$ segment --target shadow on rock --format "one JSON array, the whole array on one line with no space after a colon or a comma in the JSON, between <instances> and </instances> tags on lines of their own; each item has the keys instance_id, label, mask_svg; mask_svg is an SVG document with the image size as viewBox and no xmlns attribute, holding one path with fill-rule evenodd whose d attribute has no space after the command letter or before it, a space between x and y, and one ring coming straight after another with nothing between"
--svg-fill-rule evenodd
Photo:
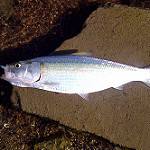
<instances>
[{"instance_id":1,"label":"shadow on rock","mask_svg":"<svg viewBox=\"0 0 150 150\"><path fill-rule=\"evenodd\" d=\"M4 105L3 106L11 108L13 105L10 99L12 92L13 87L12 86L10 83L4 80L0 79L0 104Z\"/></svg>"},{"instance_id":2,"label":"shadow on rock","mask_svg":"<svg viewBox=\"0 0 150 150\"><path fill-rule=\"evenodd\" d=\"M2 79L0 79L0 104L1 104L6 107L12 107L13 105L10 99L12 92L13 87L12 86L10 83ZM4 71L1 67L0 70L0 77L1 77L3 73L4 75Z\"/></svg>"}]
</instances>

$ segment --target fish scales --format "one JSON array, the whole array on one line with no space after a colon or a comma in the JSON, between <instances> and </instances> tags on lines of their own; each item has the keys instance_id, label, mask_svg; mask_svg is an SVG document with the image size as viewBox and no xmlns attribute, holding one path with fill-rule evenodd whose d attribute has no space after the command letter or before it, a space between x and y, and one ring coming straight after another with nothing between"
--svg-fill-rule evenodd
<instances>
[{"instance_id":1,"label":"fish scales","mask_svg":"<svg viewBox=\"0 0 150 150\"><path fill-rule=\"evenodd\" d=\"M43 79L45 79L40 81L44 83L47 82L60 83L57 87L57 91L62 92L77 93L82 92L80 93L92 92L102 90L107 88L108 86L108 82L110 83L116 80L111 78L117 77L117 81L118 80L118 76L120 73L120 76L128 72L130 73L130 78L133 76L133 77L134 78L129 80L134 80L135 78L135 72L140 70L137 68L128 66L104 60L86 57L74 56L60 56L59 59L55 57L51 57L51 59L47 59L46 62L44 62L42 71L43 70L45 70L45 72L43 72ZM113 86L119 86L118 84L123 84L123 83L128 81L129 76L124 82L122 79L122 83L119 83L115 85ZM53 91L55 86L53 83L53 85Z\"/></svg>"}]
</instances>

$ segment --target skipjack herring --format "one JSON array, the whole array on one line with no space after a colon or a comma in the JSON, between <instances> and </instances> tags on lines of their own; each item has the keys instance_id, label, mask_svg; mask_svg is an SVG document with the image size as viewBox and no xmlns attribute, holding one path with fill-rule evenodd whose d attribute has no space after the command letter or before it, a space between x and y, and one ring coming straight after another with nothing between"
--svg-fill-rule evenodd
<instances>
[{"instance_id":1,"label":"skipjack herring","mask_svg":"<svg viewBox=\"0 0 150 150\"><path fill-rule=\"evenodd\" d=\"M83 99L88 99L88 94L91 93L107 89L111 87L121 90L124 84L134 81L141 81L150 86L150 68L138 68L126 65L121 64L114 62L95 58L76 55L66 55L62 56L53 56L41 57L25 61L22 61L1 67L4 68L4 75L1 77L14 85L24 87L31 87L40 89L48 91L71 94L79 94Z\"/></svg>"}]
</instances>

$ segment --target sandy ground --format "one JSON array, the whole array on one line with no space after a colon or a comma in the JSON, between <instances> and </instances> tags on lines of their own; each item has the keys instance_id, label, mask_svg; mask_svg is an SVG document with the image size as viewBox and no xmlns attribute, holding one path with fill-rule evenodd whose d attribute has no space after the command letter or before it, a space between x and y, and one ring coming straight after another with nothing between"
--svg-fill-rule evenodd
<instances>
[{"instance_id":1,"label":"sandy ground","mask_svg":"<svg viewBox=\"0 0 150 150\"><path fill-rule=\"evenodd\" d=\"M107 90L94 93L89 95L89 101L83 100L80 96L76 95L59 94L31 88L24 88L14 87L11 99L15 104L19 93L22 108L24 111L57 120L61 123L76 129L91 132L108 139L113 142L127 147L145 150L149 149L150 145L150 88L142 83L140 82L133 82L125 85L123 91L119 91L115 89L111 88ZM126 7L126 6L115 5L108 8L100 8L91 14L85 23L85 27L80 34L75 37L64 42L58 50L78 49L80 51L92 51L93 56L138 67L144 67L150 65L150 11L137 8Z\"/></svg>"}]
</instances>

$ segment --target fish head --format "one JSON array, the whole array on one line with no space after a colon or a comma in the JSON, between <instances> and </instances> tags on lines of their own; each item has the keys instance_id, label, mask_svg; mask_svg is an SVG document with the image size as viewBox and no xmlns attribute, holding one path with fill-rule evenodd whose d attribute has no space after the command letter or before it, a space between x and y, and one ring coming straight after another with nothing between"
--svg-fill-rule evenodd
<instances>
[{"instance_id":1,"label":"fish head","mask_svg":"<svg viewBox=\"0 0 150 150\"><path fill-rule=\"evenodd\" d=\"M4 71L4 75L2 77L3 79L8 81L9 82L13 84L13 83L17 83L21 82L22 83L26 83L30 84L35 82L39 80L41 75L40 64L39 62L32 62L20 61L22 62L18 62L13 64L5 65L7 66L3 67Z\"/></svg>"}]
</instances>

